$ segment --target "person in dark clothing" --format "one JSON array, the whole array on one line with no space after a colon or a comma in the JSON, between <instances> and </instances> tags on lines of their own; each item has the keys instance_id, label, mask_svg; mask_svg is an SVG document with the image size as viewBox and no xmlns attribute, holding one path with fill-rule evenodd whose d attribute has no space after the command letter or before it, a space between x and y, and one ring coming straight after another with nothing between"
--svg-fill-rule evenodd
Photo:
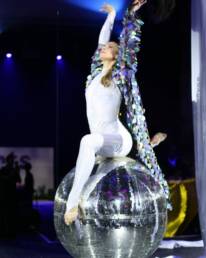
<instances>
[{"instance_id":1,"label":"person in dark clothing","mask_svg":"<svg viewBox=\"0 0 206 258\"><path fill-rule=\"evenodd\" d=\"M24 189L25 197L27 201L27 203L30 207L32 209L33 194L34 190L34 180L33 176L31 172L32 165L30 163L26 163L24 167L26 173L24 185Z\"/></svg>"},{"instance_id":2,"label":"person in dark clothing","mask_svg":"<svg viewBox=\"0 0 206 258\"><path fill-rule=\"evenodd\" d=\"M14 238L16 235L16 176L14 168L14 164L15 156L12 152L6 158L6 164L0 171L0 238Z\"/></svg>"}]
</instances>

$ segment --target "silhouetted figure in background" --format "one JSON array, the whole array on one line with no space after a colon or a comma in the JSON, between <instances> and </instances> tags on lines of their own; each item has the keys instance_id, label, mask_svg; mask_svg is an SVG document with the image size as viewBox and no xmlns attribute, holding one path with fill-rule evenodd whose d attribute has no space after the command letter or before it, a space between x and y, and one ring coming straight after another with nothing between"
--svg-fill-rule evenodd
<instances>
[{"instance_id":1,"label":"silhouetted figure in background","mask_svg":"<svg viewBox=\"0 0 206 258\"><path fill-rule=\"evenodd\" d=\"M16 186L17 188L20 184L21 185L20 169L20 166L17 160L16 162L15 160L14 165L14 171L16 179Z\"/></svg>"},{"instance_id":2,"label":"silhouetted figure in background","mask_svg":"<svg viewBox=\"0 0 206 258\"><path fill-rule=\"evenodd\" d=\"M5 166L1 168L0 173L0 237L3 238L12 238L16 236L16 222L17 224L16 217L16 176L14 166L14 161L16 157L15 157L14 153L10 153L6 158L6 164Z\"/></svg>"},{"instance_id":3,"label":"silhouetted figure in background","mask_svg":"<svg viewBox=\"0 0 206 258\"><path fill-rule=\"evenodd\" d=\"M33 211L32 206L34 187L34 181L33 176L30 170L31 170L32 166L30 163L25 163L23 166L19 167L19 172L18 172L18 168L16 165L16 172L20 173L19 174L19 183L18 181L16 185L17 197L17 204L18 214L19 224L21 228L21 229L25 229L29 227L31 225L32 221L32 213Z\"/></svg>"},{"instance_id":4,"label":"silhouetted figure in background","mask_svg":"<svg viewBox=\"0 0 206 258\"><path fill-rule=\"evenodd\" d=\"M26 199L27 203L30 207L32 209L33 194L34 190L34 181L33 176L31 172L32 165L30 163L26 163L24 167L26 174L25 173L24 189Z\"/></svg>"}]
</instances>

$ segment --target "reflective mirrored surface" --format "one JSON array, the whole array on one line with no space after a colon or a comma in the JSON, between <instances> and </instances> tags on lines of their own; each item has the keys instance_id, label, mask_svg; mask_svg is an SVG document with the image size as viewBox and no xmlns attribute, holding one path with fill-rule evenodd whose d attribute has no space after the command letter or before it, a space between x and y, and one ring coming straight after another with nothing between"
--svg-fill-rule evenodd
<instances>
[{"instance_id":1,"label":"reflective mirrored surface","mask_svg":"<svg viewBox=\"0 0 206 258\"><path fill-rule=\"evenodd\" d=\"M74 257L86 257L109 258L131 257L140 258L149 257L157 248L164 235L167 219L166 201L159 184L149 175L148 171L143 165L136 161L127 157L120 158L107 158L96 163L90 176L82 191L82 200L79 206L79 214L77 219L71 225L67 226L64 222L64 214L66 207L67 198L72 186L74 175L75 167L68 173L62 181L57 190L55 198L54 211L54 222L56 231L59 239L67 251Z\"/></svg>"}]
</instances>

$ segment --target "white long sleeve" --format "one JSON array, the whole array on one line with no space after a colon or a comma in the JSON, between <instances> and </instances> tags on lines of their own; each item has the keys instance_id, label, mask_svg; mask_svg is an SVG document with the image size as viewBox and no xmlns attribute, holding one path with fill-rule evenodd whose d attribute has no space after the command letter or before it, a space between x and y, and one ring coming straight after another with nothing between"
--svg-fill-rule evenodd
<instances>
[{"instance_id":1,"label":"white long sleeve","mask_svg":"<svg viewBox=\"0 0 206 258\"><path fill-rule=\"evenodd\" d=\"M100 32L98 43L99 44L105 45L108 41L109 42L111 35L113 27L116 14L115 10L114 12L110 12L107 16L107 17L104 23Z\"/></svg>"}]
</instances>

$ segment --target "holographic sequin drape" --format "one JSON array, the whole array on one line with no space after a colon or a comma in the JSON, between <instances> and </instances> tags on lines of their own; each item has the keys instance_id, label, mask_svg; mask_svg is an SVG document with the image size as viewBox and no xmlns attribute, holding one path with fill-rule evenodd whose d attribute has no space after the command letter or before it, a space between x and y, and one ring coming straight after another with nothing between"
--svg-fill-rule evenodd
<instances>
[{"instance_id":1,"label":"holographic sequin drape","mask_svg":"<svg viewBox=\"0 0 206 258\"><path fill-rule=\"evenodd\" d=\"M160 167L159 167L156 156L150 142L150 138L144 113L145 111L142 104L141 96L135 74L137 72L138 64L137 54L140 50L141 36L141 27L145 24L140 18L137 12L131 12L127 7L123 19L123 27L119 39L119 52L117 60L112 73L112 79L119 88L123 97L126 108L126 118L128 127L132 135L134 144L135 144L136 156L148 169L154 177L161 185L164 193L167 199L167 208L172 209L169 199L169 188ZM92 57L91 72L87 79L86 86L88 86L92 80L102 69L102 63L99 55L102 46L100 44Z\"/></svg>"}]
</instances>

